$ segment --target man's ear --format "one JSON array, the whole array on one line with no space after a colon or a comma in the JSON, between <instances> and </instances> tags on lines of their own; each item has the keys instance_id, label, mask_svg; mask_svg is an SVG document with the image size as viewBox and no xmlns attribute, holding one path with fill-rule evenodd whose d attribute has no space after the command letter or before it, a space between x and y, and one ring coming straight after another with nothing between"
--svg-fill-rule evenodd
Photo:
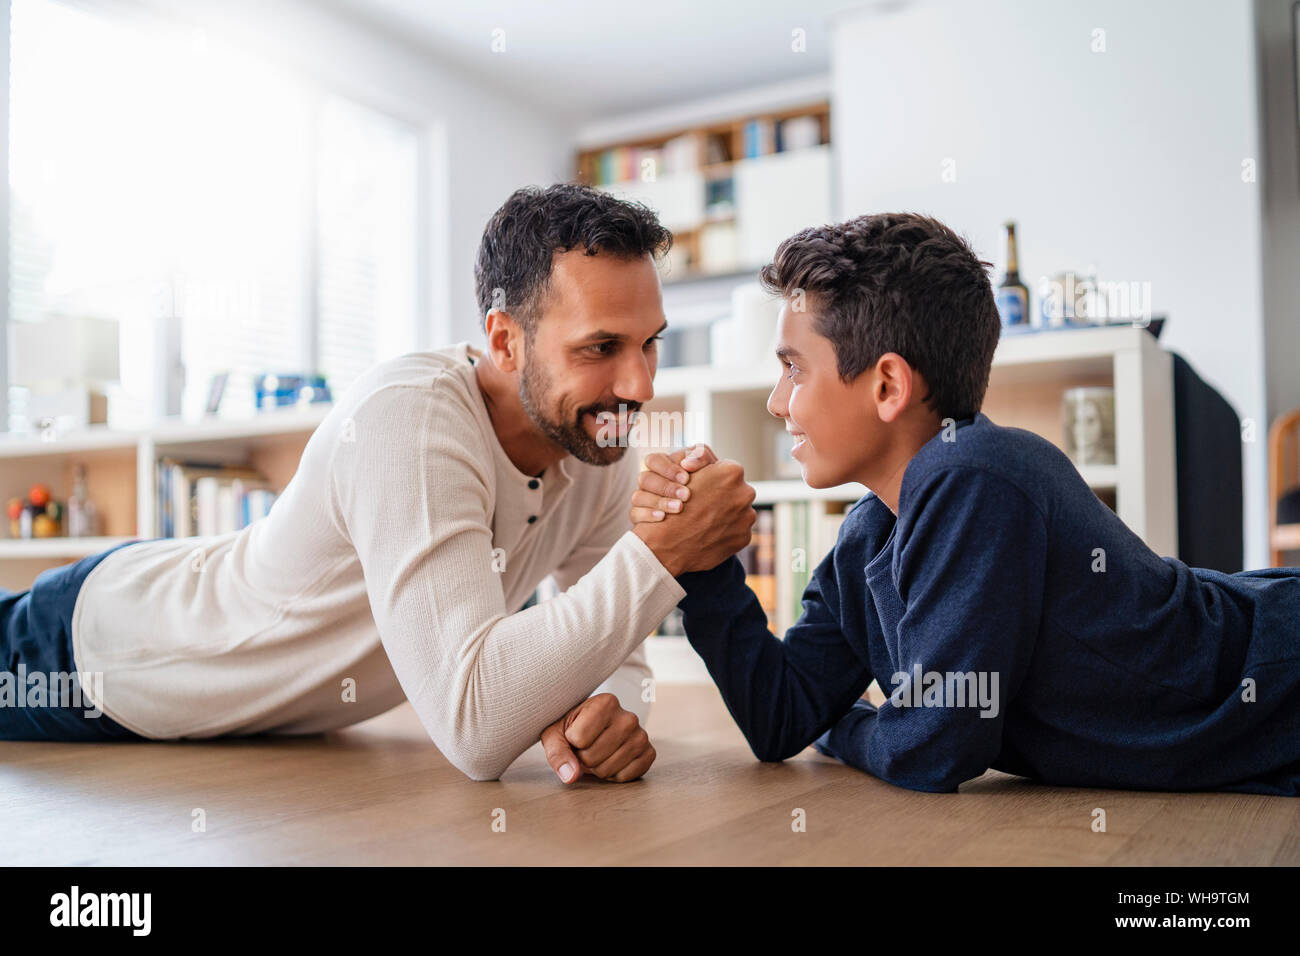
<instances>
[{"instance_id":1,"label":"man's ear","mask_svg":"<svg viewBox=\"0 0 1300 956\"><path fill-rule=\"evenodd\" d=\"M488 313L485 322L486 350L499 370L506 373L518 371L525 360L523 329L507 311L497 309Z\"/></svg>"},{"instance_id":2,"label":"man's ear","mask_svg":"<svg viewBox=\"0 0 1300 956\"><path fill-rule=\"evenodd\" d=\"M877 413L883 422L893 422L909 407L912 397L915 374L909 364L897 353L890 352L881 355L872 371L872 397L875 403Z\"/></svg>"}]
</instances>

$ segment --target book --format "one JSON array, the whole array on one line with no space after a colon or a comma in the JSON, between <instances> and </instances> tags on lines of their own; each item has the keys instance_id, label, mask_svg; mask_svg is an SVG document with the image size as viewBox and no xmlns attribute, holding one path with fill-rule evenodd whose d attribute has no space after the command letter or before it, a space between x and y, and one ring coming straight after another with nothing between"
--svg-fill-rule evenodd
<instances>
[{"instance_id":1,"label":"book","mask_svg":"<svg viewBox=\"0 0 1300 956\"><path fill-rule=\"evenodd\" d=\"M746 583L754 592L767 617L769 630L777 631L776 617L777 604L776 597L776 571L775 566L776 544L774 507L768 506L756 506L757 517L749 550L752 550L751 569L747 574Z\"/></svg>"},{"instance_id":2,"label":"book","mask_svg":"<svg viewBox=\"0 0 1300 956\"><path fill-rule=\"evenodd\" d=\"M222 534L239 530L266 515L277 496L264 475L250 466L183 460L161 455L157 460L158 531L162 537L183 537Z\"/></svg>"}]
</instances>

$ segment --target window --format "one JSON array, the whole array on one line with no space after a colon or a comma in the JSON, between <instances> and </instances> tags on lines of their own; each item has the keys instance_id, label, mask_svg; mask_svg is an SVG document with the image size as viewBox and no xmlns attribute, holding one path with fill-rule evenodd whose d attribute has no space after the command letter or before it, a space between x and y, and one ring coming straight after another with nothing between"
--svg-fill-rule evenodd
<instances>
[{"instance_id":1,"label":"window","mask_svg":"<svg viewBox=\"0 0 1300 956\"><path fill-rule=\"evenodd\" d=\"M230 372L221 412L226 416L253 412L252 376L262 373L325 373L335 397L372 362L417 348L419 132L407 123L316 88L292 74L192 30L131 22L53 0L12 0L10 191L11 321L34 321L50 314L89 314L119 322L122 381L109 403L112 424L135 425L167 410L201 414L213 374ZM184 368L184 390L166 402L168 368L179 358Z\"/></svg>"}]
</instances>

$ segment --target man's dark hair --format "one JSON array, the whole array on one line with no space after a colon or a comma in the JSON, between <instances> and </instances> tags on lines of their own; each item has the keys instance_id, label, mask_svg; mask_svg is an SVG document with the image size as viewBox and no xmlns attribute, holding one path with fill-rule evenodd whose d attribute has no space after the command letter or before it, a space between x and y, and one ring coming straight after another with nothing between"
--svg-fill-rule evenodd
<instances>
[{"instance_id":1,"label":"man's dark hair","mask_svg":"<svg viewBox=\"0 0 1300 956\"><path fill-rule=\"evenodd\" d=\"M963 419L981 410L1001 326L985 261L980 260L964 239L934 218L911 213L888 213L858 217L839 224L807 228L781 242L772 262L760 269L759 280L766 290L791 299L802 289L817 333L830 340L837 357L837 371L842 381L850 382L887 352L899 353L924 379L930 391L922 400L943 418Z\"/></svg>"},{"instance_id":2,"label":"man's dark hair","mask_svg":"<svg viewBox=\"0 0 1300 956\"><path fill-rule=\"evenodd\" d=\"M602 254L624 259L636 259L649 253L657 257L670 249L673 236L644 204L619 200L604 191L576 183L562 183L543 188L532 186L516 190L490 219L484 231L475 262L476 292L481 326L485 328L487 315L495 306L509 312L532 337L548 290L554 253L582 247L587 255Z\"/></svg>"}]
</instances>

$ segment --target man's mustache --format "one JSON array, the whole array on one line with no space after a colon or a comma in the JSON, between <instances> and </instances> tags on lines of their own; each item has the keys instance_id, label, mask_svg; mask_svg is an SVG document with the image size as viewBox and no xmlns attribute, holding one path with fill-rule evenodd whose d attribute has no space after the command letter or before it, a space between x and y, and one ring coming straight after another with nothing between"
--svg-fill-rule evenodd
<instances>
[{"instance_id":1,"label":"man's mustache","mask_svg":"<svg viewBox=\"0 0 1300 956\"><path fill-rule=\"evenodd\" d=\"M590 406L583 409L578 413L578 420L581 421L582 417L589 412L599 421L601 414L606 413L616 417L621 409L625 408L629 414L629 422L633 421L635 417L639 415L642 403L623 403L615 404L612 408L601 406Z\"/></svg>"}]
</instances>

